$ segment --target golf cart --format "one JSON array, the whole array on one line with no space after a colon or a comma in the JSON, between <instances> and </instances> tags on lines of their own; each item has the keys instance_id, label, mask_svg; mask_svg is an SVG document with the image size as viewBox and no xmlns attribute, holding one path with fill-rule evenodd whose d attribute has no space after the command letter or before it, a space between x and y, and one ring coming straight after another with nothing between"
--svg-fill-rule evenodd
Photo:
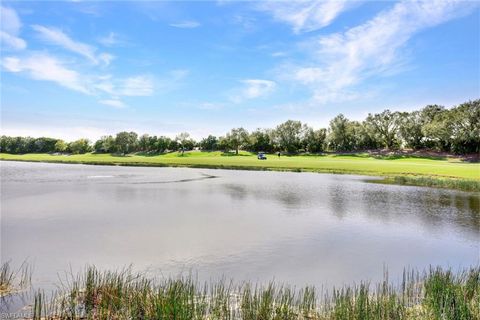
<instances>
[{"instance_id":1,"label":"golf cart","mask_svg":"<svg viewBox=\"0 0 480 320\"><path fill-rule=\"evenodd\" d=\"M260 160L267 160L267 158L264 152L259 152L257 155L257 159Z\"/></svg>"}]
</instances>

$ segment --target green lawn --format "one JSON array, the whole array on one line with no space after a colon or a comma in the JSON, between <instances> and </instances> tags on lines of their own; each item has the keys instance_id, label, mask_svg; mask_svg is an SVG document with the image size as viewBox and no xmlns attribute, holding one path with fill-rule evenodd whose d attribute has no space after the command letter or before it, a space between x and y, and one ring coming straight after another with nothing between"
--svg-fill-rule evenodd
<instances>
[{"instance_id":1,"label":"green lawn","mask_svg":"<svg viewBox=\"0 0 480 320\"><path fill-rule=\"evenodd\" d=\"M177 152L159 155L132 155L122 156L106 154L64 155L36 154L15 155L0 153L0 160L13 160L76 163L127 165L164 166L186 166L190 167L267 170L313 171L318 172L345 173L386 176L398 176L413 175L440 178L456 178L472 180L480 180L480 163L465 163L458 159L415 157L411 156L389 157L373 157L366 154L342 155L309 155L287 156L267 155L268 160L258 160L255 154L241 152L239 156L217 152L209 152L191 151L182 155Z\"/></svg>"}]
</instances>

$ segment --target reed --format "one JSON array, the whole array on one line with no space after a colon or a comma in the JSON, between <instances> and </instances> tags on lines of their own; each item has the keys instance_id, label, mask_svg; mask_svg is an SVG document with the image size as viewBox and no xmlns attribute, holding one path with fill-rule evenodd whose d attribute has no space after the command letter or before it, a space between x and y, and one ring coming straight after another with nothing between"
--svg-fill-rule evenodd
<instances>
[{"instance_id":1,"label":"reed","mask_svg":"<svg viewBox=\"0 0 480 320\"><path fill-rule=\"evenodd\" d=\"M374 285L367 282L335 289L331 292L318 292L314 287L306 287L299 290L272 282L266 285L256 285L245 283L239 285L223 280L216 282L201 284L192 277L156 280L147 278L128 269L117 272L102 272L94 267L88 267L83 273L66 282L61 291L47 298L44 292L38 292L35 296L33 308L33 319L177 319L181 320L196 319L289 320L311 319L315 320L406 319L454 319L463 320L480 319L480 267L475 267L455 273L448 269L432 268L422 273L405 269L402 282L396 285L390 282L386 273L383 281Z\"/></svg>"},{"instance_id":2,"label":"reed","mask_svg":"<svg viewBox=\"0 0 480 320\"><path fill-rule=\"evenodd\" d=\"M392 178L386 178L385 181L389 183L401 185L424 186L430 187L450 189L454 189L472 192L480 192L480 181L476 180L468 179L440 178L426 177L416 176L396 176Z\"/></svg>"},{"instance_id":3,"label":"reed","mask_svg":"<svg viewBox=\"0 0 480 320\"><path fill-rule=\"evenodd\" d=\"M1 264L0 269L0 298L10 294L24 289L30 285L31 281L31 276L33 271L31 266L25 261L16 269L12 267L9 261L8 261Z\"/></svg>"}]
</instances>

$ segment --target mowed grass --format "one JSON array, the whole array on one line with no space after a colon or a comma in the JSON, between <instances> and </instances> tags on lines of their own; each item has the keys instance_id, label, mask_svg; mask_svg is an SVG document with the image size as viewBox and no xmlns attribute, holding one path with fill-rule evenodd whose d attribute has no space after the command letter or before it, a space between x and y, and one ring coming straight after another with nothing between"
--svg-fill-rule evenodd
<instances>
[{"instance_id":1,"label":"mowed grass","mask_svg":"<svg viewBox=\"0 0 480 320\"><path fill-rule=\"evenodd\" d=\"M305 155L287 156L267 155L268 160L258 160L254 153L242 152L238 155L228 153L191 151L183 154L175 152L158 155L150 155L134 154L125 156L106 154L62 155L40 154L33 154L15 155L0 153L0 160L9 160L98 164L150 166L182 166L204 168L244 169L259 170L273 170L306 171L336 173L345 173L382 176L398 176L411 175L476 180L480 180L480 164L463 162L456 158L433 158L410 156L396 156L376 157L365 154L341 155Z\"/></svg>"}]
</instances>

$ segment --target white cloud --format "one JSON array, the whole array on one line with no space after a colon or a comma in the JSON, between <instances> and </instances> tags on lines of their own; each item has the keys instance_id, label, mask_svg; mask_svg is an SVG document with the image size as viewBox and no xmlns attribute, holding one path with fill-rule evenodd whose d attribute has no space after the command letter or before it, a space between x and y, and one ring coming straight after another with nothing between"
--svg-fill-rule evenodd
<instances>
[{"instance_id":1,"label":"white cloud","mask_svg":"<svg viewBox=\"0 0 480 320\"><path fill-rule=\"evenodd\" d=\"M154 91L154 81L152 77L148 75L139 75L126 78L113 78L110 74L105 76L97 77L93 84L94 88L100 91L116 97L121 96L149 96L153 95Z\"/></svg>"},{"instance_id":2,"label":"white cloud","mask_svg":"<svg viewBox=\"0 0 480 320\"><path fill-rule=\"evenodd\" d=\"M116 108L126 108L127 106L121 101L117 99L105 99L103 100L99 100L98 102L102 104Z\"/></svg>"},{"instance_id":3,"label":"white cloud","mask_svg":"<svg viewBox=\"0 0 480 320\"><path fill-rule=\"evenodd\" d=\"M5 47L9 48L13 50L22 50L26 48L27 46L26 42L22 39L18 37L9 34L2 30L0 30L0 41L2 45L2 49Z\"/></svg>"},{"instance_id":4,"label":"white cloud","mask_svg":"<svg viewBox=\"0 0 480 320\"><path fill-rule=\"evenodd\" d=\"M99 61L105 65L110 65L111 61L116 58L112 55L107 53L103 53L99 55L98 56L98 61Z\"/></svg>"},{"instance_id":5,"label":"white cloud","mask_svg":"<svg viewBox=\"0 0 480 320\"><path fill-rule=\"evenodd\" d=\"M313 31L320 29L332 23L335 18L354 4L352 1L335 0L323 1L313 0L315 1L266 1L261 3L258 7L261 11L269 12L273 17L276 20L287 23L292 27L294 32L297 33Z\"/></svg>"},{"instance_id":6,"label":"white cloud","mask_svg":"<svg viewBox=\"0 0 480 320\"><path fill-rule=\"evenodd\" d=\"M95 64L103 63L107 65L110 63L114 56L104 53L97 55L96 54L97 49L95 47L81 42L75 41L59 29L37 25L32 25L33 29L38 32L41 38L51 44L59 46L65 49L80 55L86 58Z\"/></svg>"},{"instance_id":7,"label":"white cloud","mask_svg":"<svg viewBox=\"0 0 480 320\"><path fill-rule=\"evenodd\" d=\"M144 75L139 76L131 77L122 80L117 93L124 96L151 96L154 91L154 87L152 78Z\"/></svg>"},{"instance_id":8,"label":"white cloud","mask_svg":"<svg viewBox=\"0 0 480 320\"><path fill-rule=\"evenodd\" d=\"M20 72L25 74L31 78L37 80L51 81L56 83L61 86L80 92L87 94L90 94L90 92L82 81L80 76L76 71L69 69L60 61L54 57L44 53L35 53L24 57L6 57L2 59L2 65L3 69L9 72L20 73Z\"/></svg>"},{"instance_id":9,"label":"white cloud","mask_svg":"<svg viewBox=\"0 0 480 320\"><path fill-rule=\"evenodd\" d=\"M170 24L171 27L182 28L188 28L186 29L196 28L202 25L199 22L191 20L186 20L188 21L182 21Z\"/></svg>"},{"instance_id":10,"label":"white cloud","mask_svg":"<svg viewBox=\"0 0 480 320\"><path fill-rule=\"evenodd\" d=\"M18 37L20 30L22 26L21 22L15 10L7 7L0 6L0 27L0 41L2 49L21 50L25 49L27 45L25 41Z\"/></svg>"},{"instance_id":11,"label":"white cloud","mask_svg":"<svg viewBox=\"0 0 480 320\"><path fill-rule=\"evenodd\" d=\"M243 91L243 94L245 98L251 99L259 97L268 95L269 94L275 89L276 85L274 81L258 79L247 79L249 80L244 80L242 81L246 86Z\"/></svg>"},{"instance_id":12,"label":"white cloud","mask_svg":"<svg viewBox=\"0 0 480 320\"><path fill-rule=\"evenodd\" d=\"M97 40L99 43L107 47L110 47L118 45L123 44L123 43L122 39L121 41L117 33L111 32L107 35L108 36L101 37Z\"/></svg>"},{"instance_id":13,"label":"white cloud","mask_svg":"<svg viewBox=\"0 0 480 320\"><path fill-rule=\"evenodd\" d=\"M243 83L243 87L234 91L237 91L229 99L235 103L239 103L245 100L249 99L253 99L267 96L275 90L276 86L276 82L270 80L258 79L248 79L240 81Z\"/></svg>"},{"instance_id":14,"label":"white cloud","mask_svg":"<svg viewBox=\"0 0 480 320\"><path fill-rule=\"evenodd\" d=\"M282 74L288 74L289 78L311 87L314 93L314 99L320 102L338 101L338 99L353 99L357 95L351 89L371 77L390 74L398 69L403 64L405 55L403 50L412 36L425 29L442 23L468 12L472 5L461 1L448 1L420 1L416 2L406 1L397 3L390 9L382 12L372 19L343 33L337 33L310 39L306 47L308 52L314 57L307 65L289 66L286 70L282 70Z\"/></svg>"}]
</instances>

